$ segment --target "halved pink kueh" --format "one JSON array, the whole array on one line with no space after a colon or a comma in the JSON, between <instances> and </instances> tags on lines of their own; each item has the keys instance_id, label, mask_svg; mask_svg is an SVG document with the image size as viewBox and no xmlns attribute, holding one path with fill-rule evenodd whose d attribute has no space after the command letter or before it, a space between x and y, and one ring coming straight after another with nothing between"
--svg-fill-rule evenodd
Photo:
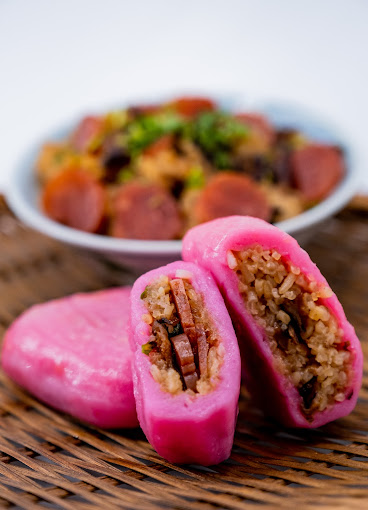
<instances>
[{"instance_id":1,"label":"halved pink kueh","mask_svg":"<svg viewBox=\"0 0 368 510\"><path fill-rule=\"evenodd\" d=\"M245 383L259 406L287 426L311 428L317 427L350 413L355 407L362 379L362 350L354 329L347 320L341 305L325 279L307 254L290 235L259 219L241 216L234 216L212 221L193 228L186 235L183 241L183 259L199 264L213 275L224 297L231 315L240 345Z\"/></svg>"},{"instance_id":2,"label":"halved pink kueh","mask_svg":"<svg viewBox=\"0 0 368 510\"><path fill-rule=\"evenodd\" d=\"M130 287L124 287L83 294L78 294L34 306L20 316L10 327L5 335L1 360L4 371L17 383L44 402L84 421L103 428L130 427L138 427L134 400L131 367L132 354L129 346L127 328L128 324Z\"/></svg>"},{"instance_id":3,"label":"halved pink kueh","mask_svg":"<svg viewBox=\"0 0 368 510\"><path fill-rule=\"evenodd\" d=\"M191 463L206 465L216 464L228 458L231 452L238 409L238 400L240 388L240 357L237 341L231 321L220 293L211 275L203 269L193 264L181 262L176 262L144 274L134 284L131 295L131 345L133 352L133 377L138 419L147 439L160 455L171 462L184 464Z\"/></svg>"}]
</instances>

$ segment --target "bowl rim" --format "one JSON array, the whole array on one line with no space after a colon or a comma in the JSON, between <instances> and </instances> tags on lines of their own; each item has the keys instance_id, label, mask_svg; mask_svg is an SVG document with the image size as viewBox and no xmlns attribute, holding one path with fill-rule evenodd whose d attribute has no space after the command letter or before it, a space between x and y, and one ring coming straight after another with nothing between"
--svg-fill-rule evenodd
<instances>
[{"instance_id":1,"label":"bowl rim","mask_svg":"<svg viewBox=\"0 0 368 510\"><path fill-rule=\"evenodd\" d=\"M140 240L116 238L105 235L87 233L58 223L44 215L39 207L30 203L26 198L20 184L24 177L32 178L34 174L34 162L41 145L47 140L60 138L60 132L69 133L70 129L70 124L68 129L58 131L59 135L54 137L50 133L40 139L34 141L28 146L28 150L22 152L11 175L6 195L10 207L22 222L34 229L48 236L69 244L97 251L121 254L139 255L146 254L165 256L180 254L182 244L182 240ZM295 111L307 111L308 115L312 114L312 118L323 126L327 126L328 131L332 134L336 141L342 141L348 153L349 160L344 177L330 195L321 202L308 210L294 217L274 224L276 226L292 235L308 229L313 225L317 224L331 216L348 203L358 188L360 174L356 158L357 154L354 145L348 137L330 126L310 109L296 104L279 100L274 102L279 106L286 107L286 111L291 108ZM267 102L263 101L256 104L246 104L241 107L250 111L264 111ZM38 186L34 178L34 187ZM125 104L132 104L131 100ZM230 112L232 108L227 108ZM123 103L120 107L124 107ZM104 111L108 111L105 107Z\"/></svg>"}]
</instances>

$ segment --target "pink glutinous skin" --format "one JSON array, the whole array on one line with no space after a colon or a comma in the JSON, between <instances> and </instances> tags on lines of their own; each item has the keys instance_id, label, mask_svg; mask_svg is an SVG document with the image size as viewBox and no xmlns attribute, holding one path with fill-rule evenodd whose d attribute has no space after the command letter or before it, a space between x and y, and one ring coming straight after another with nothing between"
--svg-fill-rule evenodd
<instances>
[{"instance_id":1,"label":"pink glutinous skin","mask_svg":"<svg viewBox=\"0 0 368 510\"><path fill-rule=\"evenodd\" d=\"M211 272L215 279L226 301L238 338L242 355L243 373L246 385L257 403L267 413L287 426L309 428L318 427L350 413L355 407L361 385L363 360L361 346L353 328L347 320L341 305L335 294L328 298L320 300L333 314L343 332L343 342L349 342L349 350L352 354L352 379L345 393L346 399L342 402L337 402L323 411L315 413L311 422L306 419L301 410L301 398L297 390L289 380L274 368L272 354L262 329L246 310L238 288L238 280L236 274L228 265L227 255L229 250L243 250L256 244L266 249L276 249L284 259L300 269L303 274L320 284L329 288L327 282L309 256L290 235L259 219L241 216L233 216L212 221L193 228L185 236L183 242L183 260L195 262Z\"/></svg>"},{"instance_id":2,"label":"pink glutinous skin","mask_svg":"<svg viewBox=\"0 0 368 510\"><path fill-rule=\"evenodd\" d=\"M2 351L2 366L7 375L42 401L62 411L70 414L84 421L103 428L129 427L137 427L138 423L135 407L131 369L131 361L132 355L128 340L128 326L130 286L84 294L79 294L34 306L20 316L11 326L6 333Z\"/></svg>"},{"instance_id":3,"label":"pink glutinous skin","mask_svg":"<svg viewBox=\"0 0 368 510\"><path fill-rule=\"evenodd\" d=\"M173 463L184 464L194 463L204 465L216 464L228 458L231 452L238 409L238 401L240 389L240 374L241 370L239 350L233 327L220 292L209 273L193 264L181 262L176 262L149 272L139 278L134 284L131 295L131 345L134 352L133 373L134 391L136 400L137 412L141 427L150 443L161 456ZM192 275L191 282L194 289L201 294L212 321L224 348L224 356L220 371L220 379L212 391L205 395L189 395L185 392L173 395L163 390L151 375L151 362L149 356L142 353L142 345L149 341L152 327L141 319L148 312L141 295L147 286L162 275L166 275L170 278L175 278L177 270L189 271Z\"/></svg>"}]
</instances>

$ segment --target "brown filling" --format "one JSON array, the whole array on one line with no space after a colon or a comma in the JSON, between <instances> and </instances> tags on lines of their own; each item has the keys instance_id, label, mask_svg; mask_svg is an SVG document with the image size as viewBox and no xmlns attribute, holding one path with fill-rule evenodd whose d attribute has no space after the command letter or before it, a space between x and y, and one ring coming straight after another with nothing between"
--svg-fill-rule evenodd
<instances>
[{"instance_id":1,"label":"brown filling","mask_svg":"<svg viewBox=\"0 0 368 510\"><path fill-rule=\"evenodd\" d=\"M219 378L219 370L223 354L223 347L219 340L208 313L204 306L202 295L194 290L187 275L184 277L178 277L170 279L166 276L162 276L147 287L141 297L145 302L149 313L145 314L143 318L147 323L152 325L152 333L149 342L142 346L142 351L149 356L152 364L151 372L154 378L167 391L174 394L184 391L204 394L210 392Z\"/></svg>"},{"instance_id":2,"label":"brown filling","mask_svg":"<svg viewBox=\"0 0 368 510\"><path fill-rule=\"evenodd\" d=\"M245 251L228 252L228 264L237 274L239 281L239 288L249 312L265 330L267 339L274 357L275 368L289 378L300 394L302 411L307 418L311 419L316 411L322 411L333 404L344 400L350 377L351 356L348 343L343 341L343 334L335 318L327 308L321 303L321 299L331 296L331 290L321 286L301 273L299 268L293 266L274 250L264 250L257 245Z\"/></svg>"}]
</instances>

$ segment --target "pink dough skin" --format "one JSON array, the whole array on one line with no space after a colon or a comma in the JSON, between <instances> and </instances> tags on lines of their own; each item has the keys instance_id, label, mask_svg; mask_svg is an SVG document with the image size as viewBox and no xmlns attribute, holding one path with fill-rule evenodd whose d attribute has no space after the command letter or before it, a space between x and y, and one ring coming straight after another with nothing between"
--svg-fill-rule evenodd
<instances>
[{"instance_id":1,"label":"pink dough skin","mask_svg":"<svg viewBox=\"0 0 368 510\"><path fill-rule=\"evenodd\" d=\"M343 332L343 342L350 342L349 350L352 354L352 379L346 391L346 399L342 402L338 402L321 412L316 413L310 422L303 415L300 407L301 398L297 390L288 379L277 372L273 365L273 357L266 341L263 329L259 326L246 310L238 288L238 280L234 271L228 267L227 254L229 250L242 250L259 243L264 249L274 249L310 278L329 288L327 282L309 256L290 235L259 219L241 216L232 216L211 221L193 228L183 237L183 260L194 262L209 270L214 277L227 304L239 342L242 355L242 364L245 383L254 399L265 412L287 426L293 427L312 428L318 427L350 413L355 407L362 381L363 358L361 346L353 327L347 320L342 307L335 294L321 301L333 314Z\"/></svg>"},{"instance_id":2,"label":"pink dough skin","mask_svg":"<svg viewBox=\"0 0 368 510\"><path fill-rule=\"evenodd\" d=\"M134 352L133 373L134 391L138 416L141 427L150 443L161 456L173 463L211 465L220 463L230 456L238 411L238 401L240 389L240 376L241 370L239 349L233 327L222 297L209 273L193 264L181 262L176 262L149 272L140 277L134 284L131 295L131 347ZM144 302L140 297L147 285L164 274L175 279L177 269L188 271L193 275L191 282L194 289L200 293L209 312L225 350L223 361L220 371L220 380L209 394L191 396L185 393L174 395L162 390L160 386L153 378L150 371L151 367L150 357L142 353L141 346L150 340L151 327L142 320L142 316L148 312Z\"/></svg>"},{"instance_id":3,"label":"pink dough skin","mask_svg":"<svg viewBox=\"0 0 368 510\"><path fill-rule=\"evenodd\" d=\"M130 286L84 294L78 294L31 307L18 318L6 332L1 357L2 366L7 375L42 401L60 410L96 426L104 428L129 428L139 426L136 414L131 369L131 352L128 339L128 331Z\"/></svg>"}]
</instances>

